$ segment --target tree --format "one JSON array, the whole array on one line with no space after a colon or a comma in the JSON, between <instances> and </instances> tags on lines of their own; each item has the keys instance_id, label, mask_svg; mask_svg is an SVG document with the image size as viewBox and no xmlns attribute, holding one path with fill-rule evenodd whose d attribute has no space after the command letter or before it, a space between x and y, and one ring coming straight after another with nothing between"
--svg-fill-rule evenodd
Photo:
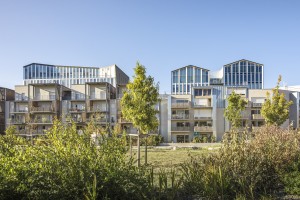
<instances>
[{"instance_id":1,"label":"tree","mask_svg":"<svg viewBox=\"0 0 300 200\"><path fill-rule=\"evenodd\" d=\"M139 142L140 134L146 134L150 131L156 129L158 125L158 120L156 117L157 111L154 106L158 103L159 98L159 94L158 89L154 83L154 79L150 76L146 77L146 68L137 61L136 67L134 69L135 74L132 81L127 84L127 89L124 94L121 100L122 116L127 120L131 121L134 127L136 127L138 131L138 157L137 159L139 167L140 163L140 146Z\"/></svg>"},{"instance_id":2,"label":"tree","mask_svg":"<svg viewBox=\"0 0 300 200\"><path fill-rule=\"evenodd\" d=\"M279 87L281 80L281 74L278 79L276 87L272 89L272 98L270 98L270 93L267 93L267 98L265 102L262 106L261 113L265 120L268 126L269 125L275 125L279 126L281 125L288 119L289 115L289 108L292 104L294 102L290 101L287 101L284 93L279 94Z\"/></svg>"},{"instance_id":3,"label":"tree","mask_svg":"<svg viewBox=\"0 0 300 200\"><path fill-rule=\"evenodd\" d=\"M228 103L228 105L226 109L225 110L224 117L231 123L232 127L237 128L241 126L241 113L244 109L245 111L245 107L247 104L247 100L243 99L240 95L237 94L233 91L227 99Z\"/></svg>"}]
</instances>

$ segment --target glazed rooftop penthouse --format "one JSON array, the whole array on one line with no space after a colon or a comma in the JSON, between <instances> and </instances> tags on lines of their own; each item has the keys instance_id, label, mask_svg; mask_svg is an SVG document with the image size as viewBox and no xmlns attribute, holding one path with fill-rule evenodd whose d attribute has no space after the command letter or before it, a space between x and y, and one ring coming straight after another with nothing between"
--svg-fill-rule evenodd
<instances>
[{"instance_id":1,"label":"glazed rooftop penthouse","mask_svg":"<svg viewBox=\"0 0 300 200\"><path fill-rule=\"evenodd\" d=\"M84 84L87 82L107 82L112 84L115 88L117 84L125 84L129 82L129 78L117 65L113 65L105 67L97 68L99 67L87 67L69 66L53 65L34 63L29 64L23 67L23 73L24 85L40 83L57 83L69 87L76 84Z\"/></svg>"}]
</instances>

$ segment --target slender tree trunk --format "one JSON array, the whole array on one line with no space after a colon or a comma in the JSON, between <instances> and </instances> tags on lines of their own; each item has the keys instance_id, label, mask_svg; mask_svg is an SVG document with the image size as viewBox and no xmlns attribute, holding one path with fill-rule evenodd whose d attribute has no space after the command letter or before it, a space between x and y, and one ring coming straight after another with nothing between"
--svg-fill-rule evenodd
<instances>
[{"instance_id":1,"label":"slender tree trunk","mask_svg":"<svg viewBox=\"0 0 300 200\"><path fill-rule=\"evenodd\" d=\"M147 138L146 136L145 143L145 165L147 165Z\"/></svg>"},{"instance_id":2,"label":"slender tree trunk","mask_svg":"<svg viewBox=\"0 0 300 200\"><path fill-rule=\"evenodd\" d=\"M137 166L140 167L140 132L138 129L138 133L137 146Z\"/></svg>"},{"instance_id":3,"label":"slender tree trunk","mask_svg":"<svg viewBox=\"0 0 300 200\"><path fill-rule=\"evenodd\" d=\"M130 157L132 160L132 139L130 135L130 142L129 140L130 146Z\"/></svg>"}]
</instances>

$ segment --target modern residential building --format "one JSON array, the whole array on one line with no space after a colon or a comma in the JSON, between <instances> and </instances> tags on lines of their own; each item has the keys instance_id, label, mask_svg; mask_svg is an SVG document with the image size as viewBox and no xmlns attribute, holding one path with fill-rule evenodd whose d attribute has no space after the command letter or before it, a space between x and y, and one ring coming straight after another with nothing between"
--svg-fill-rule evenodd
<instances>
[{"instance_id":1,"label":"modern residential building","mask_svg":"<svg viewBox=\"0 0 300 200\"><path fill-rule=\"evenodd\" d=\"M105 67L86 67L70 66L52 65L46 64L32 63L23 67L23 73L24 85L32 84L47 83L55 83L63 85L70 88L71 85L80 84L84 84L87 82L105 82L109 83L115 87L118 84L125 84L129 82L129 78L117 65L113 65Z\"/></svg>"},{"instance_id":2,"label":"modern residential building","mask_svg":"<svg viewBox=\"0 0 300 200\"><path fill-rule=\"evenodd\" d=\"M5 132L7 120L8 112L8 103L9 101L13 101L15 97L14 92L13 90L6 88L0 87L0 134L4 134Z\"/></svg>"},{"instance_id":3,"label":"modern residential building","mask_svg":"<svg viewBox=\"0 0 300 200\"><path fill-rule=\"evenodd\" d=\"M187 94L191 94L192 92L192 88L198 86L208 86L209 84L209 70L199 67L191 65L189 65L172 71L171 74L171 93L175 95Z\"/></svg>"}]
</instances>

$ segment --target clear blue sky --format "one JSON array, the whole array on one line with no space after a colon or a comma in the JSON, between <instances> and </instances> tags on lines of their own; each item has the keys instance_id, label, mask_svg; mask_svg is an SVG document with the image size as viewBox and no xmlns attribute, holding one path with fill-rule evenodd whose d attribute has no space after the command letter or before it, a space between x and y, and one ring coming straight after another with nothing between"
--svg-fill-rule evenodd
<instances>
[{"instance_id":1,"label":"clear blue sky","mask_svg":"<svg viewBox=\"0 0 300 200\"><path fill-rule=\"evenodd\" d=\"M210 69L212 71L220 69L223 65L243 58L265 64L265 87L273 87L279 74L283 74L283 80L289 85L300 84L300 17L300 1L296 0L292 1L258 0L241 1L221 0L217 1L209 0L204 1L198 0L135 0L80 1L72 0L27 1L2 0L0 6L0 86L12 88L18 84L22 84L22 66L34 62L65 65L88 66L103 66L116 64L131 77L137 60L146 66L148 74L160 82L161 93L170 92L170 76L171 70L191 64Z\"/></svg>"}]
</instances>

